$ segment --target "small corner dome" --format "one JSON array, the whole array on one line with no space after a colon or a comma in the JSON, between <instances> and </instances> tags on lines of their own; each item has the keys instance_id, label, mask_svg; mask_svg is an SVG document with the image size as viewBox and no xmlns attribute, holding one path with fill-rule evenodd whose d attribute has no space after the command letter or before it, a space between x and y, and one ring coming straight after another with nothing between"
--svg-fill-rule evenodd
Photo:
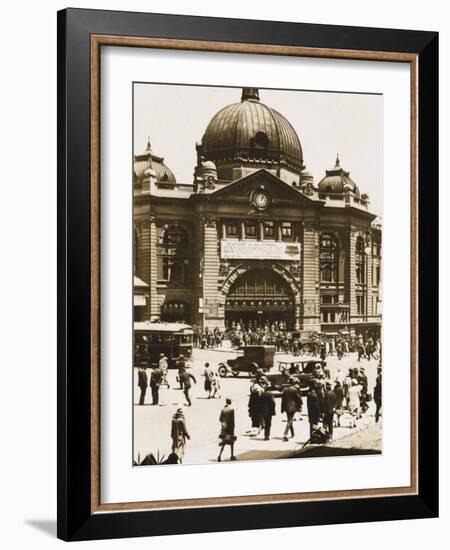
<instances>
[{"instance_id":1,"label":"small corner dome","mask_svg":"<svg viewBox=\"0 0 450 550\"><path fill-rule=\"evenodd\" d=\"M212 170L217 170L216 165L213 161L207 160L202 162L202 167L203 169Z\"/></svg>"},{"instance_id":2,"label":"small corner dome","mask_svg":"<svg viewBox=\"0 0 450 550\"><path fill-rule=\"evenodd\" d=\"M339 156L337 156L334 168L330 170L326 170L326 176L318 183L319 193L324 193L341 194L348 191L353 192L357 198L360 198L360 193L357 185L350 177L350 173L342 168L340 164Z\"/></svg>"},{"instance_id":3,"label":"small corner dome","mask_svg":"<svg viewBox=\"0 0 450 550\"><path fill-rule=\"evenodd\" d=\"M137 181L140 181L144 178L149 176L150 170L154 171L157 183L158 182L176 183L176 179L173 173L170 169L164 162L164 159L153 154L151 150L150 143L144 153L135 155L134 168L134 175Z\"/></svg>"}]
</instances>

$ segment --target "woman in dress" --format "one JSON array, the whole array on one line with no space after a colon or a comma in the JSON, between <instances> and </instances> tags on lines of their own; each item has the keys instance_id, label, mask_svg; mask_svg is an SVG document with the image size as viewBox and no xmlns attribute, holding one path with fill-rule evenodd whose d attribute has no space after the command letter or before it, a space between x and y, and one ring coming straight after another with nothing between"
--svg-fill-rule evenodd
<instances>
[{"instance_id":1,"label":"woman in dress","mask_svg":"<svg viewBox=\"0 0 450 550\"><path fill-rule=\"evenodd\" d=\"M231 405L232 402L230 398L226 398L226 403L220 414L219 420L221 424L221 432L219 436L220 440L220 450L218 458L218 462L221 462L222 453L226 445L230 445L231 453L230 461L236 460L234 453L234 444L236 440L235 431L235 412Z\"/></svg>"},{"instance_id":2,"label":"woman in dress","mask_svg":"<svg viewBox=\"0 0 450 550\"><path fill-rule=\"evenodd\" d=\"M358 383L357 379L353 378L351 382L351 385L348 391L349 405L349 410L352 416L352 427L356 427L356 420L360 418L361 396L361 387Z\"/></svg>"},{"instance_id":3,"label":"woman in dress","mask_svg":"<svg viewBox=\"0 0 450 550\"><path fill-rule=\"evenodd\" d=\"M176 454L180 463L182 463L184 456L186 441L186 439L190 439L187 429L183 409L179 408L173 416L172 421L171 431L172 445L172 453Z\"/></svg>"}]
</instances>

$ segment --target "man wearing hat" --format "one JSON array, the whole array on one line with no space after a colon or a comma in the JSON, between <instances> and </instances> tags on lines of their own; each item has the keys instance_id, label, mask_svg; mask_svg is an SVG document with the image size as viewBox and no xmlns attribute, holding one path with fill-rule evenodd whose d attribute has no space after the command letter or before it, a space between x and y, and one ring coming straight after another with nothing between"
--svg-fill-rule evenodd
<instances>
[{"instance_id":1,"label":"man wearing hat","mask_svg":"<svg viewBox=\"0 0 450 550\"><path fill-rule=\"evenodd\" d=\"M191 406L192 404L189 393L189 391L191 388L192 384L191 383L191 379L196 384L196 380L194 376L188 372L187 372L186 368L182 368L184 369L179 369L181 370L181 374L179 374L179 378L180 384L184 389L184 393L187 403L188 406Z\"/></svg>"},{"instance_id":2,"label":"man wearing hat","mask_svg":"<svg viewBox=\"0 0 450 550\"><path fill-rule=\"evenodd\" d=\"M259 401L259 405L264 424L264 439L269 441L271 429L272 418L275 414L275 401L272 393L268 390L269 384L268 380L265 376L260 379L260 382L264 388L264 391L261 396Z\"/></svg>"},{"instance_id":3,"label":"man wearing hat","mask_svg":"<svg viewBox=\"0 0 450 550\"><path fill-rule=\"evenodd\" d=\"M366 412L366 411L368 407L367 402L368 384L368 380L367 376L365 372L365 368L361 367L358 374L357 378L358 382L361 387L361 408L362 412Z\"/></svg>"},{"instance_id":4,"label":"man wearing hat","mask_svg":"<svg viewBox=\"0 0 450 550\"><path fill-rule=\"evenodd\" d=\"M155 367L151 374L150 380L150 384L152 395L152 405L159 405L159 388L163 379L163 374L159 367Z\"/></svg>"},{"instance_id":5,"label":"man wearing hat","mask_svg":"<svg viewBox=\"0 0 450 550\"><path fill-rule=\"evenodd\" d=\"M336 395L332 388L331 382L326 382L326 390L324 400L323 423L324 427L328 432L331 440L333 435L333 425L335 410L336 412L337 399Z\"/></svg>"},{"instance_id":6,"label":"man wearing hat","mask_svg":"<svg viewBox=\"0 0 450 550\"><path fill-rule=\"evenodd\" d=\"M376 383L373 391L374 401L376 406L375 417L375 422L378 422L381 415L382 401L382 371L379 366L377 370L377 374Z\"/></svg>"},{"instance_id":7,"label":"man wearing hat","mask_svg":"<svg viewBox=\"0 0 450 550\"><path fill-rule=\"evenodd\" d=\"M180 354L182 355L179 355L176 361L176 362L178 369L178 380L180 384L180 388L182 391L183 387L183 384L181 375L186 369L186 365L184 357L184 355Z\"/></svg>"},{"instance_id":8,"label":"man wearing hat","mask_svg":"<svg viewBox=\"0 0 450 550\"><path fill-rule=\"evenodd\" d=\"M146 370L143 366L140 366L138 370L138 386L140 389L140 394L139 405L144 405L146 392L148 385L148 378Z\"/></svg>"},{"instance_id":9,"label":"man wearing hat","mask_svg":"<svg viewBox=\"0 0 450 550\"><path fill-rule=\"evenodd\" d=\"M285 412L287 417L287 423L283 438L284 442L288 441L288 434L290 430L291 437L294 437L293 421L296 413L302 411L302 400L299 389L297 380L293 377L289 377L288 382L289 385L282 391L281 412Z\"/></svg>"},{"instance_id":10,"label":"man wearing hat","mask_svg":"<svg viewBox=\"0 0 450 550\"><path fill-rule=\"evenodd\" d=\"M311 378L310 388L307 397L308 418L310 426L310 437L312 437L314 429L318 427L319 423L322 413L321 406L321 402L318 395L319 389L320 384L318 380Z\"/></svg>"}]
</instances>

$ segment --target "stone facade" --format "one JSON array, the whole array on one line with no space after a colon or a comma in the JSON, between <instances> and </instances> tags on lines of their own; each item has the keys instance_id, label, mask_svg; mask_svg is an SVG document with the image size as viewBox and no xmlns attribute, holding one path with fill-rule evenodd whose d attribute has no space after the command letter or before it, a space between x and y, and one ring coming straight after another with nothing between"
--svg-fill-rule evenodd
<instances>
[{"instance_id":1,"label":"stone facade","mask_svg":"<svg viewBox=\"0 0 450 550\"><path fill-rule=\"evenodd\" d=\"M281 156L277 168L275 151L267 155L246 152L249 161L242 158L243 143L239 143L240 157L223 159L216 172L214 150L197 144L198 160L193 184L181 184L164 174L171 173L151 151L139 157L139 171L135 170L134 199L134 274L148 285L148 301L145 313L148 320L183 321L197 325L222 328L239 319L254 326L270 320L283 321L288 328L306 332L361 332L365 329L379 330L381 323L381 227L374 223L376 216L369 211L368 197L360 194L358 188L338 161L316 188L311 173L304 171L303 158L292 161L291 149L298 146L292 136L288 155ZM239 179L223 179L223 175L231 167ZM261 143L268 136L259 130L256 134ZM155 158L159 163L157 172L154 168ZM204 143L216 143L212 138Z\"/></svg>"}]
</instances>

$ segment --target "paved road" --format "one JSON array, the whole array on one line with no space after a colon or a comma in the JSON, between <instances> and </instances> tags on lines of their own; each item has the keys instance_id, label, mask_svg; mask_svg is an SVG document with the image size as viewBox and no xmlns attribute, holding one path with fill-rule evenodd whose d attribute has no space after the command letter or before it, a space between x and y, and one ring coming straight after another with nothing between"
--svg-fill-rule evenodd
<instances>
[{"instance_id":1,"label":"paved road","mask_svg":"<svg viewBox=\"0 0 450 550\"><path fill-rule=\"evenodd\" d=\"M171 445L170 432L172 415L179 406L184 406L187 427L192 439L187 444L184 462L193 464L215 462L218 454L218 436L221 428L218 419L226 397L231 397L236 411L236 434L238 438L235 447L236 460L249 460L287 457L300 448L309 436L309 425L306 413L306 399L303 407L305 414L300 415L294 424L296 436L287 442L281 441L285 426L285 415L280 415L281 399L276 399L277 414L273 419L270 441L264 441L263 434L253 437L246 433L250 427L248 411L249 378L243 376L221 379L221 398L208 399L204 387L203 366L207 360L214 368L220 362L237 355L236 351L212 350L201 350L195 349L193 353L193 363L190 372L198 379L191 392L192 407L185 406L185 398L176 381L177 371L169 370L170 389L162 388L160 392L160 406L151 406L151 392L148 388L145 406L137 405L139 398L136 372L134 384L134 459L141 459L151 452L167 455L170 451ZM336 357L326 358L333 379L339 367L344 373L350 367L364 366L369 379L369 389L371 393L375 383L377 362L364 360L358 363L357 354L353 353L339 361ZM344 415L342 428L335 429L334 439L345 437L356 430L346 427L348 420ZM359 422L357 430L374 422L372 403L368 412ZM222 460L229 460L229 448L225 448Z\"/></svg>"}]
</instances>

